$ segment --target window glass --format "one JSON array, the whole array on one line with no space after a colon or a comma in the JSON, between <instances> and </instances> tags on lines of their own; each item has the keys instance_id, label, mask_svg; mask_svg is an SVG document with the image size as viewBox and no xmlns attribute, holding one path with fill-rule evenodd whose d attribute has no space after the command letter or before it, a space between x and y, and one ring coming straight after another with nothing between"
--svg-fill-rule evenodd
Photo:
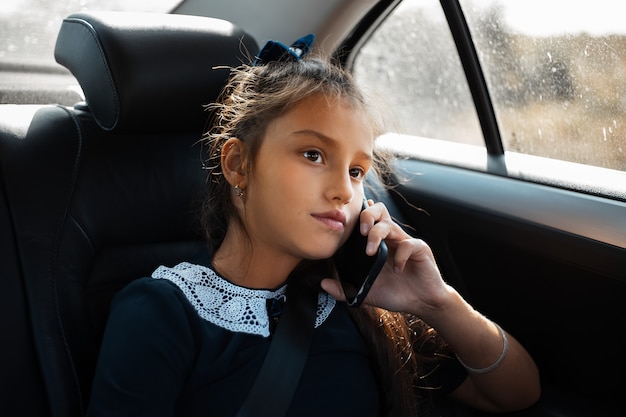
<instances>
[{"instance_id":1,"label":"window glass","mask_svg":"<svg viewBox=\"0 0 626 417\"><path fill-rule=\"evenodd\" d=\"M489 86L504 144L505 150L626 171L626 28L620 2L609 0L596 0L592 3L563 0L461 0Z\"/></svg>"},{"instance_id":2,"label":"window glass","mask_svg":"<svg viewBox=\"0 0 626 417\"><path fill-rule=\"evenodd\" d=\"M412 135L485 146L469 88L451 35L442 10L437 0L405 0L391 13L361 49L354 61L353 68L357 81L366 91L374 103L378 103L389 130Z\"/></svg>"},{"instance_id":3,"label":"window glass","mask_svg":"<svg viewBox=\"0 0 626 417\"><path fill-rule=\"evenodd\" d=\"M37 62L54 64L54 47L59 29L63 19L71 13L92 10L168 12L178 4L178 0L32 0L1 0L0 13L0 62Z\"/></svg>"}]
</instances>

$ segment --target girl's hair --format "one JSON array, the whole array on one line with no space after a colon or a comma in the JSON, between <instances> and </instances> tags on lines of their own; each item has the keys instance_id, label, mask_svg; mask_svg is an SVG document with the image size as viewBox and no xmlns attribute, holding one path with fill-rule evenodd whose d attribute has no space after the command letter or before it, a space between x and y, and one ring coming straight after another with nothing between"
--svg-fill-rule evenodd
<instances>
[{"instance_id":1,"label":"girl's hair","mask_svg":"<svg viewBox=\"0 0 626 417\"><path fill-rule=\"evenodd\" d=\"M249 165L245 168L251 171L268 125L302 100L318 93L330 99L340 99L357 109L370 114L363 95L348 72L325 60L310 57L300 60L271 62L258 66L245 65L232 69L230 78L217 101L207 106L210 113L208 129L202 137L208 148L206 168L208 172L207 195L203 200L202 225L211 250L216 251L224 239L230 220L242 223L232 201L231 186L222 174L221 153L224 143L229 139L235 137L243 141L247 147ZM418 361L412 347L416 337L431 337L419 321L409 322L404 315L368 307L348 309L371 351L372 367L379 383L381 398L381 415L396 416L415 415L416 402L413 383L417 375ZM375 150L373 172L386 172L387 158ZM372 135L376 136L381 133L372 116L367 118L372 121Z\"/></svg>"}]
</instances>

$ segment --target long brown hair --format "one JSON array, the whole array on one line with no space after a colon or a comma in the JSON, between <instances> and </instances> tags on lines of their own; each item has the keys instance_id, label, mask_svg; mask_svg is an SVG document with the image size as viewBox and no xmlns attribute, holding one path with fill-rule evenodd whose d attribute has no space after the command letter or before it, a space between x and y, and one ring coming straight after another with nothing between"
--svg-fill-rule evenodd
<instances>
[{"instance_id":1,"label":"long brown hair","mask_svg":"<svg viewBox=\"0 0 626 417\"><path fill-rule=\"evenodd\" d=\"M363 95L354 82L350 74L330 62L317 58L307 58L299 61L273 62L258 66L245 65L231 70L231 75L217 102L206 106L210 112L209 127L202 138L208 149L206 167L208 171L207 194L203 204L202 223L208 242L214 252L224 239L230 220L241 221L233 205L230 185L223 176L220 163L222 146L230 138L237 137L246 144L250 163L247 169L251 170L268 125L304 98L320 93L329 98L340 98L359 111L370 112ZM417 338L430 337L429 330L418 320L411 320L402 314L369 307L348 310L367 343L371 353L372 369L378 381L381 398L381 416L416 416L414 381L418 374L419 359L414 352L413 345ZM387 171L387 157L375 150L373 172ZM373 135L380 133L374 117L370 117Z\"/></svg>"}]
</instances>

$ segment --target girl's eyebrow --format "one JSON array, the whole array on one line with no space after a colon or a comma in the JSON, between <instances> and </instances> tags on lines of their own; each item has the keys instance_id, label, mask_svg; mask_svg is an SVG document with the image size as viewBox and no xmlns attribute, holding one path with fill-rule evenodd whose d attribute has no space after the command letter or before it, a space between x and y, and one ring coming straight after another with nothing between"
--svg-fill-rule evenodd
<instances>
[{"instance_id":1,"label":"girl's eyebrow","mask_svg":"<svg viewBox=\"0 0 626 417\"><path fill-rule=\"evenodd\" d=\"M306 129L302 130L293 132L295 135L310 135L315 137L321 141L331 146L336 146L339 141L328 136L320 132L310 129ZM358 152L358 156L369 161L373 160L372 154L365 152L361 151Z\"/></svg>"},{"instance_id":2,"label":"girl's eyebrow","mask_svg":"<svg viewBox=\"0 0 626 417\"><path fill-rule=\"evenodd\" d=\"M336 140L320 132L310 129L303 129L305 130L295 131L294 134L299 135L311 135L316 137L322 141L322 142L330 144L335 144Z\"/></svg>"}]
</instances>

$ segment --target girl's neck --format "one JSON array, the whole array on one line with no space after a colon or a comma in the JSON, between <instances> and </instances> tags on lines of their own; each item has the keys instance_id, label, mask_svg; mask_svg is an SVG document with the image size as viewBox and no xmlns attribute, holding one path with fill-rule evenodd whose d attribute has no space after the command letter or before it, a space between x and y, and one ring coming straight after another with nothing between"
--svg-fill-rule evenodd
<instances>
[{"instance_id":1,"label":"girl's neck","mask_svg":"<svg viewBox=\"0 0 626 417\"><path fill-rule=\"evenodd\" d=\"M287 255L278 253L269 248L257 247L242 233L234 233L231 227L227 233L223 242L213 256L212 265L215 270L230 281L237 285L249 288L268 289L275 289L283 285L300 260Z\"/></svg>"}]
</instances>

